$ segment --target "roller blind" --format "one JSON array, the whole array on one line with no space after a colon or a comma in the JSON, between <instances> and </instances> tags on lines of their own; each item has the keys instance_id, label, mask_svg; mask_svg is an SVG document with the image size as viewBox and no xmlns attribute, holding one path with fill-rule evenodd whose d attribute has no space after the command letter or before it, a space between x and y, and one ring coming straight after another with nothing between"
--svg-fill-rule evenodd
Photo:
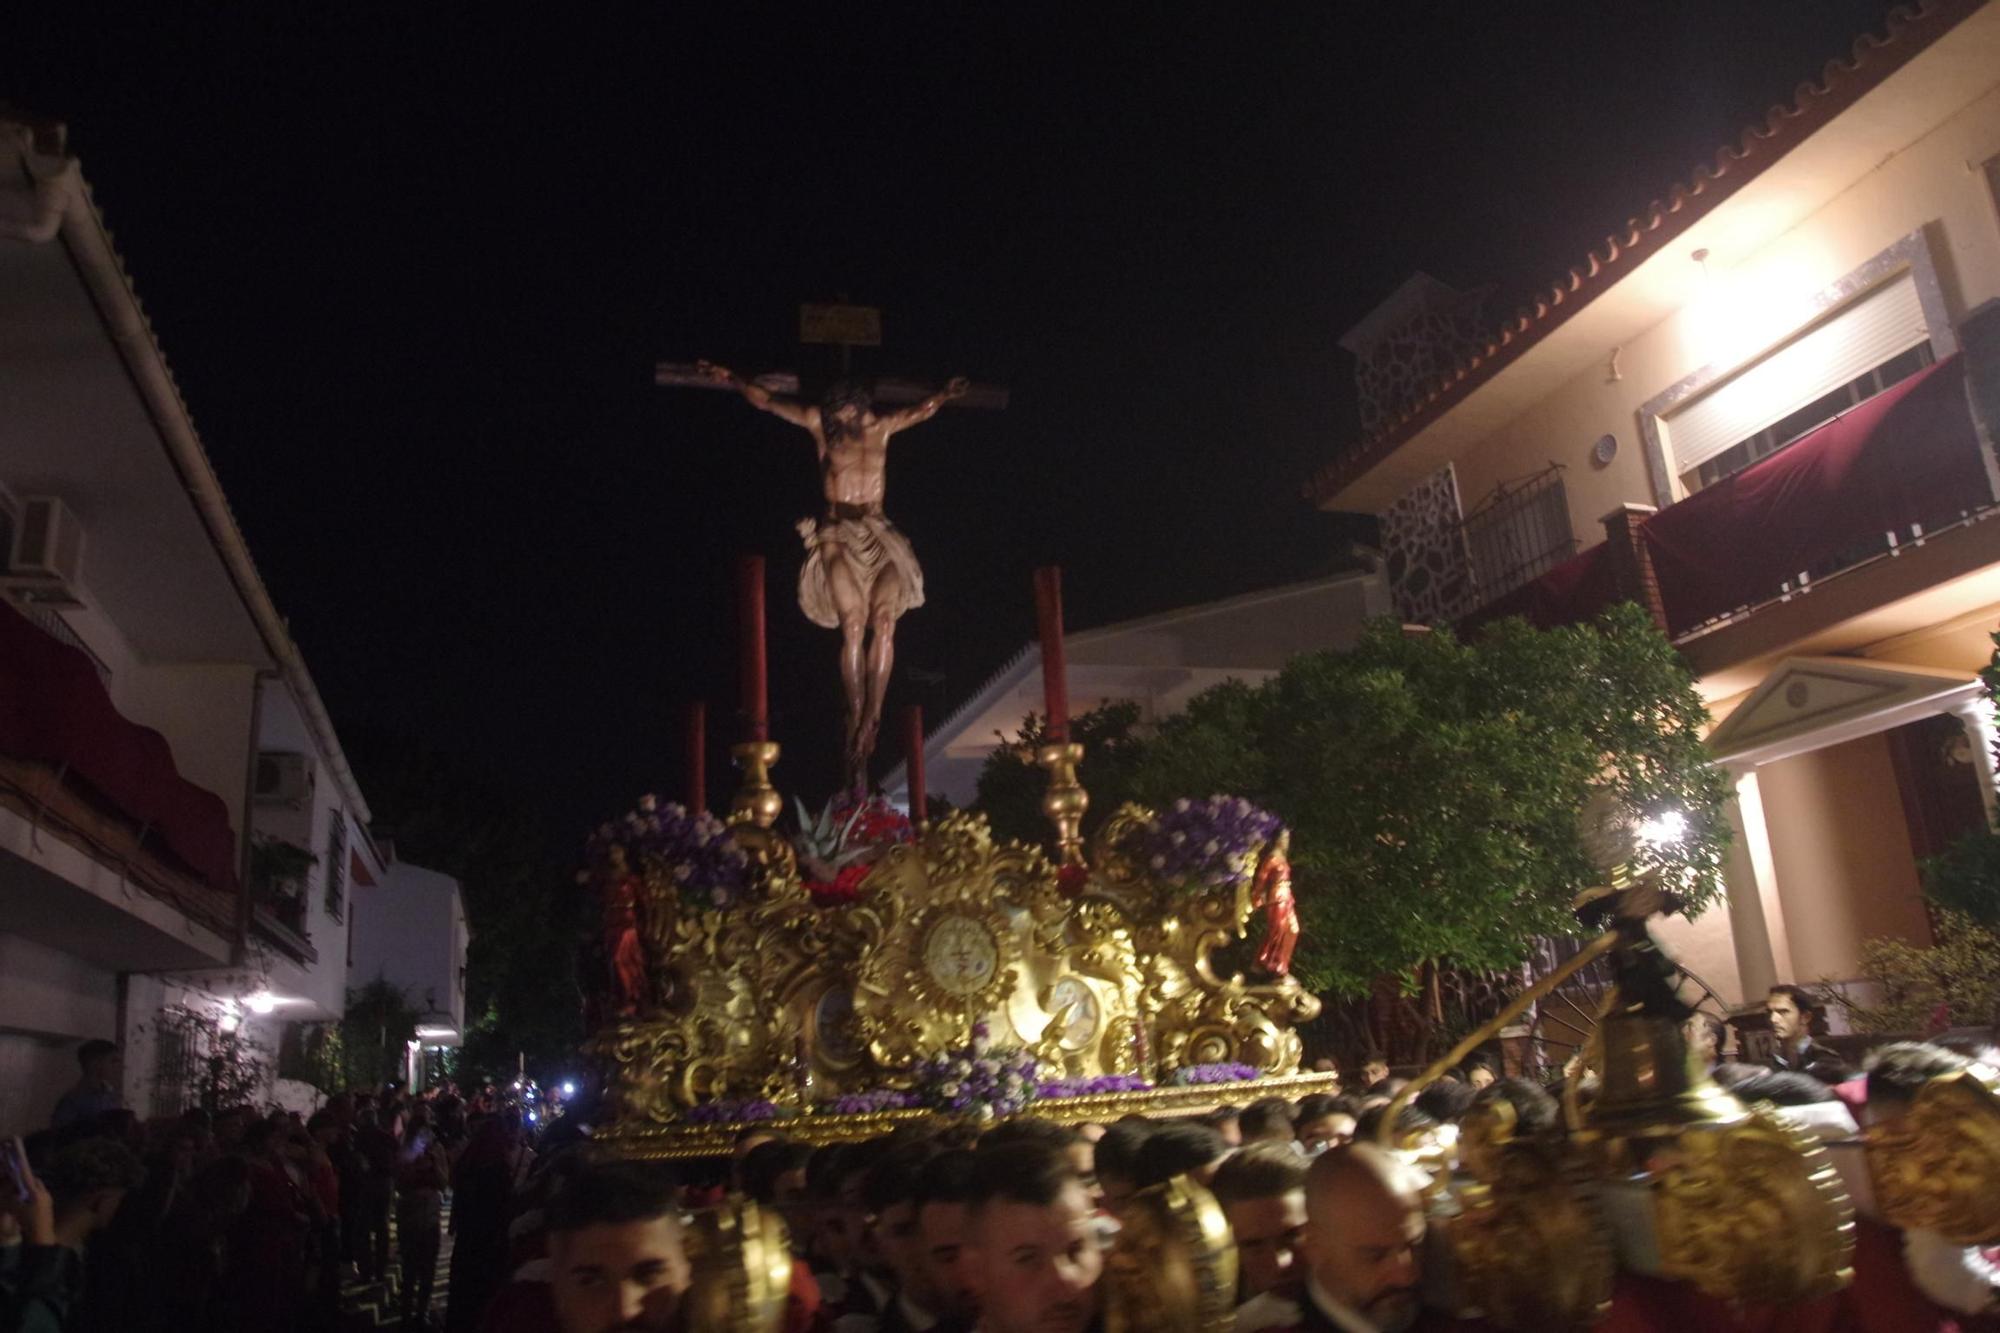
<instances>
[{"instance_id":1,"label":"roller blind","mask_svg":"<svg viewBox=\"0 0 2000 1333\"><path fill-rule=\"evenodd\" d=\"M1675 473L1685 473L1876 366L1928 340L1928 333L1912 276L1907 271L1663 419Z\"/></svg>"}]
</instances>

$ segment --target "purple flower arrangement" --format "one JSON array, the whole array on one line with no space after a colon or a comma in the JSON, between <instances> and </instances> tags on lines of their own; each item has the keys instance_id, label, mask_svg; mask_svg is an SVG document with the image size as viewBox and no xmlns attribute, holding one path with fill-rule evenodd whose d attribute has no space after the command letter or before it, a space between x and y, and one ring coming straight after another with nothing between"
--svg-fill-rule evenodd
<instances>
[{"instance_id":1,"label":"purple flower arrangement","mask_svg":"<svg viewBox=\"0 0 2000 1333\"><path fill-rule=\"evenodd\" d=\"M1170 1084L1177 1086L1193 1086L1248 1081L1262 1077L1262 1072L1253 1067L1238 1063L1211 1063L1183 1067L1173 1071L1168 1080Z\"/></svg>"},{"instance_id":2,"label":"purple flower arrangement","mask_svg":"<svg viewBox=\"0 0 2000 1333\"><path fill-rule=\"evenodd\" d=\"M1257 851L1277 834L1281 821L1242 798L1217 795L1200 802L1184 798L1131 833L1125 849L1156 877L1193 891L1234 887L1254 874Z\"/></svg>"},{"instance_id":3,"label":"purple flower arrangement","mask_svg":"<svg viewBox=\"0 0 2000 1333\"><path fill-rule=\"evenodd\" d=\"M987 1024L975 1024L970 1045L922 1061L914 1068L915 1090L920 1103L944 1113L986 1122L1021 1112L1038 1094L1037 1061L1023 1049L992 1046Z\"/></svg>"},{"instance_id":4,"label":"purple flower arrangement","mask_svg":"<svg viewBox=\"0 0 2000 1333\"><path fill-rule=\"evenodd\" d=\"M757 1099L719 1099L695 1105L685 1113L684 1120L691 1124L725 1124L755 1122L776 1119L788 1114L783 1109L769 1100Z\"/></svg>"},{"instance_id":5,"label":"purple flower arrangement","mask_svg":"<svg viewBox=\"0 0 2000 1333\"><path fill-rule=\"evenodd\" d=\"M617 821L603 824L590 840L589 852L595 862L609 844L622 844L636 864L653 866L672 880L685 905L700 910L727 910L741 904L748 896L750 883L748 858L731 835L728 826L708 811L691 811L677 802L662 803L649 794Z\"/></svg>"},{"instance_id":6,"label":"purple flower arrangement","mask_svg":"<svg viewBox=\"0 0 2000 1333\"><path fill-rule=\"evenodd\" d=\"M877 1089L869 1092L843 1095L827 1103L822 1103L818 1109L823 1113L849 1115L870 1114L894 1110L915 1109L923 1104L923 1100L918 1093L894 1089Z\"/></svg>"},{"instance_id":7,"label":"purple flower arrangement","mask_svg":"<svg viewBox=\"0 0 2000 1333\"><path fill-rule=\"evenodd\" d=\"M1061 1078L1042 1081L1038 1086L1038 1097L1042 1099L1056 1099L1152 1090L1154 1084L1141 1076L1129 1074L1111 1074L1093 1077Z\"/></svg>"}]
</instances>

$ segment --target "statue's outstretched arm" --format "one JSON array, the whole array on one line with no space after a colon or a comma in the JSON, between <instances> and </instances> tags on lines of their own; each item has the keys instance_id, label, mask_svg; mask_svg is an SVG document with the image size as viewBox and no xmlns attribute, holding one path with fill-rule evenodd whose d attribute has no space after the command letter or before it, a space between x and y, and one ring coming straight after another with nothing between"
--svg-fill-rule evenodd
<instances>
[{"instance_id":1,"label":"statue's outstretched arm","mask_svg":"<svg viewBox=\"0 0 2000 1333\"><path fill-rule=\"evenodd\" d=\"M910 407L888 414L884 417L888 430L892 433L929 420L947 403L966 394L970 388L970 382L963 376L951 379L943 388Z\"/></svg>"},{"instance_id":2,"label":"statue's outstretched arm","mask_svg":"<svg viewBox=\"0 0 2000 1333\"><path fill-rule=\"evenodd\" d=\"M754 382L743 380L731 369L704 360L697 362L697 370L713 382L734 388L752 406L777 416L791 424L810 430L816 425L816 408L773 393Z\"/></svg>"}]
</instances>

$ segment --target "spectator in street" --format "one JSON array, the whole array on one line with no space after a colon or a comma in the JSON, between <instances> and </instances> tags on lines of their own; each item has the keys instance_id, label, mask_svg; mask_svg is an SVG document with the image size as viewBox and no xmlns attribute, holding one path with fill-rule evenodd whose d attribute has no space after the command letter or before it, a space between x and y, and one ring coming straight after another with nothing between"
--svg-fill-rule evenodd
<instances>
[{"instance_id":1,"label":"spectator in street","mask_svg":"<svg viewBox=\"0 0 2000 1333\"><path fill-rule=\"evenodd\" d=\"M397 1152L396 1195L396 1220L402 1277L399 1298L400 1321L405 1329L424 1329L428 1324L442 1239L442 1194L451 1182L450 1168L443 1147L437 1142L430 1125L428 1107L419 1101L409 1110L404 1141ZM495 1287L506 1278L503 1266L490 1277ZM505 1217L500 1218L503 1261Z\"/></svg>"},{"instance_id":2,"label":"spectator in street","mask_svg":"<svg viewBox=\"0 0 2000 1333\"><path fill-rule=\"evenodd\" d=\"M1786 984L1772 987L1768 995L1766 1009L1773 1033L1774 1047L1767 1066L1776 1070L1803 1072L1829 1085L1840 1083L1849 1076L1845 1061L1831 1048L1815 1040L1824 1024L1824 1003L1805 987Z\"/></svg>"},{"instance_id":3,"label":"spectator in street","mask_svg":"<svg viewBox=\"0 0 2000 1333\"><path fill-rule=\"evenodd\" d=\"M1266 1097L1253 1102L1241 1113L1242 1142L1246 1146L1267 1141L1289 1144L1296 1140L1293 1103L1281 1097Z\"/></svg>"},{"instance_id":4,"label":"spectator in street","mask_svg":"<svg viewBox=\"0 0 2000 1333\"><path fill-rule=\"evenodd\" d=\"M454 1333L467 1333L478 1326L479 1316L510 1275L508 1229L513 1217L516 1183L524 1177L520 1123L512 1111L493 1115L482 1122L452 1171L454 1244L446 1328ZM414 1114L427 1116L427 1110L420 1102Z\"/></svg>"},{"instance_id":5,"label":"spectator in street","mask_svg":"<svg viewBox=\"0 0 2000 1333\"><path fill-rule=\"evenodd\" d=\"M144 1168L131 1150L111 1140L95 1138L71 1142L53 1154L38 1175L22 1154L18 1165L28 1200L9 1198L24 1238L4 1287L4 1304L0 1306L0 1327L11 1333L62 1333L79 1327L80 1306L85 1290L84 1250L88 1241L113 1221L127 1193L144 1181Z\"/></svg>"},{"instance_id":6,"label":"spectator in street","mask_svg":"<svg viewBox=\"0 0 2000 1333\"><path fill-rule=\"evenodd\" d=\"M120 1090L121 1060L119 1048L113 1043L100 1038L84 1042L78 1049L77 1056L81 1071L79 1081L58 1100L51 1117L50 1128L60 1129L92 1121L105 1112L119 1110L124 1106Z\"/></svg>"},{"instance_id":7,"label":"spectator in street","mask_svg":"<svg viewBox=\"0 0 2000 1333\"><path fill-rule=\"evenodd\" d=\"M1689 1016L1683 1027L1684 1035L1690 1050L1705 1068L1713 1069L1721 1059L1726 1037L1726 1026L1721 1019L1710 1013L1698 1011Z\"/></svg>"},{"instance_id":8,"label":"spectator in street","mask_svg":"<svg viewBox=\"0 0 2000 1333\"><path fill-rule=\"evenodd\" d=\"M1296 1139L1305 1155L1312 1156L1352 1139L1356 1129L1356 1116L1341 1099L1321 1094L1313 1094L1300 1099L1297 1105L1295 1124Z\"/></svg>"},{"instance_id":9,"label":"spectator in street","mask_svg":"<svg viewBox=\"0 0 2000 1333\"><path fill-rule=\"evenodd\" d=\"M1360 1083L1361 1091L1370 1094L1376 1094L1384 1090L1390 1077L1390 1067L1385 1057L1378 1053L1371 1053L1364 1061Z\"/></svg>"},{"instance_id":10,"label":"spectator in street","mask_svg":"<svg viewBox=\"0 0 2000 1333\"><path fill-rule=\"evenodd\" d=\"M346 1236L349 1257L363 1282L383 1281L387 1276L390 1215L398 1163L399 1146L394 1137L379 1125L377 1109L371 1104L357 1108L354 1148L360 1163L355 1170L356 1188L351 1199L352 1224Z\"/></svg>"},{"instance_id":11,"label":"spectator in street","mask_svg":"<svg viewBox=\"0 0 2000 1333\"><path fill-rule=\"evenodd\" d=\"M167 1333L198 1329L210 1333L248 1333L236 1291L231 1287L232 1269L241 1263L231 1248L231 1232L251 1204L251 1167L242 1157L224 1156L202 1167L176 1199L153 1251L148 1291L155 1313L145 1327Z\"/></svg>"}]
</instances>

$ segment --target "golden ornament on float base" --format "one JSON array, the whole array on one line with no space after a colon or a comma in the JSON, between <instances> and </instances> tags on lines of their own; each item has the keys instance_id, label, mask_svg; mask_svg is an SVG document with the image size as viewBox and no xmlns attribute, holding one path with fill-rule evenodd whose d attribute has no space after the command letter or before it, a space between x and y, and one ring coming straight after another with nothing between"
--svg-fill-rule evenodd
<instances>
[{"instance_id":1,"label":"golden ornament on float base","mask_svg":"<svg viewBox=\"0 0 2000 1333\"><path fill-rule=\"evenodd\" d=\"M1088 794L1080 783L1076 772L1085 752L1082 745L1069 742L1042 745L1036 752L1036 763L1050 772L1050 782L1042 802L1042 809L1057 830L1056 842L1060 863L1064 865L1083 865L1081 823L1089 804Z\"/></svg>"},{"instance_id":2,"label":"golden ornament on float base","mask_svg":"<svg viewBox=\"0 0 2000 1333\"><path fill-rule=\"evenodd\" d=\"M781 757L778 743L767 741L752 741L734 745L730 751L743 775L740 787L732 802L731 821L748 821L761 828L770 829L783 812L783 800L771 782L770 771Z\"/></svg>"}]
</instances>

